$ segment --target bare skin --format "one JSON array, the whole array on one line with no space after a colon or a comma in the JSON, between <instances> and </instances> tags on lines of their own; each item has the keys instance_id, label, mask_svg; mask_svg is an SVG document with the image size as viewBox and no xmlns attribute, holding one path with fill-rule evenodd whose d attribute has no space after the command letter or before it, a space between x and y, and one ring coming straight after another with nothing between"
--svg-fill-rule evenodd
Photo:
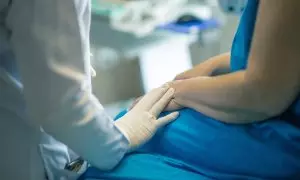
<instances>
[{"instance_id":1,"label":"bare skin","mask_svg":"<svg viewBox=\"0 0 300 180\"><path fill-rule=\"evenodd\" d=\"M213 57L196 66L195 67L180 74L175 77L175 80L181 80L188 79L200 76L214 76L224 74L226 74L230 72L230 53L226 53L216 56Z\"/></svg>"},{"instance_id":2,"label":"bare skin","mask_svg":"<svg viewBox=\"0 0 300 180\"><path fill-rule=\"evenodd\" d=\"M224 122L240 124L266 120L271 117L278 115L285 111L297 96L300 89L300 53L299 49L300 45L300 22L296 17L300 17L300 0L261 0L259 6L256 24L251 49L249 56L247 69L238 72L225 74L217 76L205 77L201 76L201 68L198 68L198 75L187 78L176 78L179 79L185 79L172 82L172 87L176 89L174 101L182 106L191 108L209 116ZM208 73L202 69L202 74Z\"/></svg>"},{"instance_id":3,"label":"bare skin","mask_svg":"<svg viewBox=\"0 0 300 180\"><path fill-rule=\"evenodd\" d=\"M229 53L225 53L211 58L198 65L191 69L177 75L174 80L181 80L188 79L201 76L210 76L223 74L231 72L230 71L230 55ZM184 107L177 103L175 99L172 99L170 103L168 105L165 110L168 111L174 111L182 108ZM136 99L135 100L129 109L132 109L142 97L140 97Z\"/></svg>"}]
</instances>

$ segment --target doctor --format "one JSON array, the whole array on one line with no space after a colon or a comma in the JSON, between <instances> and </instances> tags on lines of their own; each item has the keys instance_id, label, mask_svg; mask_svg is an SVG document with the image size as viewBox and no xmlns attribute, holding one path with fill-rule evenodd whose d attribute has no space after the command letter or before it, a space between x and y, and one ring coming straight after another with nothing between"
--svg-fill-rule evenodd
<instances>
[{"instance_id":1,"label":"doctor","mask_svg":"<svg viewBox=\"0 0 300 180\"><path fill-rule=\"evenodd\" d=\"M90 0L0 0L0 138L1 142L0 155L1 160L0 173L1 179L30 180L59 179L65 175L64 168L73 158L69 153L69 147L90 163L102 170L108 170L117 165L125 153L133 149L151 138L158 128L167 124L177 117L178 112L158 119L156 118L172 98L174 90L167 87L155 89L143 98L141 102L124 117L114 122L105 112L96 98L91 92L90 69L89 32L91 9ZM44 132L50 133L50 137Z\"/></svg>"}]
</instances>

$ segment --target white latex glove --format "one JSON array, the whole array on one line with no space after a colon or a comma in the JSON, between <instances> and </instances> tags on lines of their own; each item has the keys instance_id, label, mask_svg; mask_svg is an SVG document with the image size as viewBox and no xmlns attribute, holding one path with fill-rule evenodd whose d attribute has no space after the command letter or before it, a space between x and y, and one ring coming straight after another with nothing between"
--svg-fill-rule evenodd
<instances>
[{"instance_id":1,"label":"white latex glove","mask_svg":"<svg viewBox=\"0 0 300 180\"><path fill-rule=\"evenodd\" d=\"M115 124L128 140L130 144L130 150L133 150L143 144L147 141L156 133L157 129L168 124L177 118L179 114L178 112L174 112L158 119L157 118L164 109L168 104L173 97L174 89L167 87L158 88L153 90L147 94L137 103L133 109L132 109L125 115L116 121L115 120Z\"/></svg>"}]
</instances>

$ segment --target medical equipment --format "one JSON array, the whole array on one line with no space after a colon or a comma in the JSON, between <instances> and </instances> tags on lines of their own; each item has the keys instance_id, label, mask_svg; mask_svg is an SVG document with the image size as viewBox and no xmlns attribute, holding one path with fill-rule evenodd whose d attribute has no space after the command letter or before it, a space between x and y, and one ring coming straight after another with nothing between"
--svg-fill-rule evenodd
<instances>
[{"instance_id":1,"label":"medical equipment","mask_svg":"<svg viewBox=\"0 0 300 180\"><path fill-rule=\"evenodd\" d=\"M208 6L201 4L192 4L187 0L153 0L151 1L136 1L130 2L124 5L124 10L122 11L112 12L110 18L111 22L111 26L115 29L125 32L129 32L134 34L139 37L142 37L147 35L153 31L158 27L172 22L176 22L179 18L186 14L190 14L200 19L207 20L211 18L212 14L211 10Z\"/></svg>"},{"instance_id":2,"label":"medical equipment","mask_svg":"<svg viewBox=\"0 0 300 180\"><path fill-rule=\"evenodd\" d=\"M240 14L244 9L246 5L247 1L248 0L218 0L219 4L221 8L225 13L229 13Z\"/></svg>"},{"instance_id":3,"label":"medical equipment","mask_svg":"<svg viewBox=\"0 0 300 180\"><path fill-rule=\"evenodd\" d=\"M176 22L178 18L184 15L191 15L203 20L208 20L216 15L218 16L219 21L223 21L224 18L222 14L219 13L213 14L214 8L215 5L219 4L217 12L220 8L226 13L236 14L240 14L243 10L247 1L248 0L214 0L216 1L208 0L204 1L198 0L144 0L140 1L131 1L120 3L114 3L113 9L111 6L109 13L105 13L109 16L111 25L112 28L120 31L132 33L138 37L143 37L148 35L158 27L172 23Z\"/></svg>"},{"instance_id":4,"label":"medical equipment","mask_svg":"<svg viewBox=\"0 0 300 180\"><path fill-rule=\"evenodd\" d=\"M122 12L119 11L115 13L112 13L110 18L112 27L119 30L127 32L133 32L137 36L144 36L148 34L153 31L158 24L163 24L175 18L175 12L177 12L187 0L168 0L164 1L156 0L151 1L135 1L125 4L124 9Z\"/></svg>"},{"instance_id":5,"label":"medical equipment","mask_svg":"<svg viewBox=\"0 0 300 180\"><path fill-rule=\"evenodd\" d=\"M66 164L65 167L65 169L70 171L77 172L79 171L86 162L80 157L71 162Z\"/></svg>"}]
</instances>

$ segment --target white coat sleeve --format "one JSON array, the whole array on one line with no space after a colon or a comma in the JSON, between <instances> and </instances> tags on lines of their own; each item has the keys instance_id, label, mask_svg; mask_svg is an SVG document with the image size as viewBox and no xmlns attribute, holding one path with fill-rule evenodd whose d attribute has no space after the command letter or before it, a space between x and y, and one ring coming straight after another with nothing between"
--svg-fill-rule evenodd
<instances>
[{"instance_id":1,"label":"white coat sleeve","mask_svg":"<svg viewBox=\"0 0 300 180\"><path fill-rule=\"evenodd\" d=\"M107 116L101 105L91 92L90 68L89 33L91 5L89 0L13 0L11 6L7 19L7 26L11 32L10 40L15 54L22 81L24 88L24 95L30 119L34 125L43 127L44 130L71 148L76 152L95 166L103 170L112 168L119 162L127 151L129 145L128 141L118 129L114 126L111 118Z\"/></svg>"}]
</instances>

